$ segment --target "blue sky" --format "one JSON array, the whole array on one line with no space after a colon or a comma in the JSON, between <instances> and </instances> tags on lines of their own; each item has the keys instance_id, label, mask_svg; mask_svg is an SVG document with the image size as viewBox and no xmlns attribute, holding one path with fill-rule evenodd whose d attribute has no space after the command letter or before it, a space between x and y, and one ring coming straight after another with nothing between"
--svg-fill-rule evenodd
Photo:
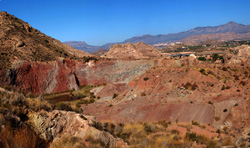
<instances>
[{"instance_id":1,"label":"blue sky","mask_svg":"<svg viewBox=\"0 0 250 148\"><path fill-rule=\"evenodd\" d=\"M101 45L110 42L119 42L132 37L148 34L154 35L161 34L175 33L188 30L200 26L214 26L224 24L230 21L234 21L241 24L250 25L250 0L167 0L0 0L0 10L5 11L27 22L42 32L52 37L62 41L85 41L91 45Z\"/></svg>"}]
</instances>

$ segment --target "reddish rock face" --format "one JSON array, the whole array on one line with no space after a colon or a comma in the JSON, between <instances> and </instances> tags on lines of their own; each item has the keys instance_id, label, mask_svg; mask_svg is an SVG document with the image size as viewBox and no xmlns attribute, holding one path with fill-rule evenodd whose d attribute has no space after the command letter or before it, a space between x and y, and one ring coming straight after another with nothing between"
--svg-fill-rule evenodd
<instances>
[{"instance_id":1,"label":"reddish rock face","mask_svg":"<svg viewBox=\"0 0 250 148\"><path fill-rule=\"evenodd\" d=\"M126 83L130 81L134 78L143 73L150 68L153 62L149 61L110 61L102 61L94 63L94 62L85 63L77 61L71 60L63 59L58 61L50 62L26 62L13 65L11 69L6 72L2 70L0 73L2 79L1 84L2 86L7 85L11 85L18 90L22 90L25 92L31 92L35 94L48 93L52 93L61 92L74 89L77 90L79 86L86 85L98 85L103 84L109 82L117 82Z\"/></svg>"}]
</instances>

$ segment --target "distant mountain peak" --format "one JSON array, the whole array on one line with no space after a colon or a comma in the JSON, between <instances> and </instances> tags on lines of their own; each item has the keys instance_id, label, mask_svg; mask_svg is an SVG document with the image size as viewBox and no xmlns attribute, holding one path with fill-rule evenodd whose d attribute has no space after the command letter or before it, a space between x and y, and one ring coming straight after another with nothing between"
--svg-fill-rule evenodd
<instances>
[{"instance_id":1,"label":"distant mountain peak","mask_svg":"<svg viewBox=\"0 0 250 148\"><path fill-rule=\"evenodd\" d=\"M88 44L84 41L67 41L65 42L64 43L68 44L74 43L86 45Z\"/></svg>"},{"instance_id":2,"label":"distant mountain peak","mask_svg":"<svg viewBox=\"0 0 250 148\"><path fill-rule=\"evenodd\" d=\"M245 26L245 25L237 23L233 21L229 21L229 22L221 26Z\"/></svg>"},{"instance_id":3,"label":"distant mountain peak","mask_svg":"<svg viewBox=\"0 0 250 148\"><path fill-rule=\"evenodd\" d=\"M239 24L233 21L229 21L228 24Z\"/></svg>"}]
</instances>

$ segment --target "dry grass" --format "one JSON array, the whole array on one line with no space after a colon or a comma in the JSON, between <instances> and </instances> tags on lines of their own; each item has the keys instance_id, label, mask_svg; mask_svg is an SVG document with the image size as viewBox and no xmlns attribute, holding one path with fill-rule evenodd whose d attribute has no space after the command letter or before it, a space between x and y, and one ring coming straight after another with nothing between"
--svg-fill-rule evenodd
<instances>
[{"instance_id":1,"label":"dry grass","mask_svg":"<svg viewBox=\"0 0 250 148\"><path fill-rule=\"evenodd\" d=\"M58 139L56 139L51 143L49 147L52 148L86 148L86 146L83 140L83 139L75 137L72 136L72 137L63 136L62 138Z\"/></svg>"}]
</instances>

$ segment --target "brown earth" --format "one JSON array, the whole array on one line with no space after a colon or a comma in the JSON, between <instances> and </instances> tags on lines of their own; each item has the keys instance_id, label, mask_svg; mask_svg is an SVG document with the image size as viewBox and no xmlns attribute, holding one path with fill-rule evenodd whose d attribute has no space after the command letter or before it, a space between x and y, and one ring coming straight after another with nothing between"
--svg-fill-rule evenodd
<instances>
[{"instance_id":1,"label":"brown earth","mask_svg":"<svg viewBox=\"0 0 250 148\"><path fill-rule=\"evenodd\" d=\"M153 46L145 44L146 43L140 42L135 44L130 43L122 44L116 44L112 46L111 47L109 51L102 56L102 57L114 59L142 59L155 57L159 57L161 56L161 52L154 48Z\"/></svg>"}]
</instances>

